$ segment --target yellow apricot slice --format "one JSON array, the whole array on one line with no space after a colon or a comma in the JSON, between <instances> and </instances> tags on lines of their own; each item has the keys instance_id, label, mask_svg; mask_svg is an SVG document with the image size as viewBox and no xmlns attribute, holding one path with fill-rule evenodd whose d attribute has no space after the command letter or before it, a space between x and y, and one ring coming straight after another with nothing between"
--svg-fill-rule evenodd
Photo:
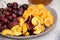
<instances>
[{"instance_id":1,"label":"yellow apricot slice","mask_svg":"<svg viewBox=\"0 0 60 40\"><path fill-rule=\"evenodd\" d=\"M29 32L27 32L26 31L25 36L29 36Z\"/></svg>"},{"instance_id":2,"label":"yellow apricot slice","mask_svg":"<svg viewBox=\"0 0 60 40\"><path fill-rule=\"evenodd\" d=\"M48 17L49 17L54 20L54 18L50 11L48 9L47 16Z\"/></svg>"},{"instance_id":3,"label":"yellow apricot slice","mask_svg":"<svg viewBox=\"0 0 60 40\"><path fill-rule=\"evenodd\" d=\"M41 25L34 28L35 31L32 33L37 34L41 34L39 33L44 32L45 29L43 25Z\"/></svg>"},{"instance_id":4,"label":"yellow apricot slice","mask_svg":"<svg viewBox=\"0 0 60 40\"><path fill-rule=\"evenodd\" d=\"M23 18L20 17L19 20L20 23L19 24L20 26L24 24L24 22L25 22Z\"/></svg>"},{"instance_id":5,"label":"yellow apricot slice","mask_svg":"<svg viewBox=\"0 0 60 40\"><path fill-rule=\"evenodd\" d=\"M52 19L48 17L44 20L44 24L48 27L50 27L53 23L53 19Z\"/></svg>"},{"instance_id":6,"label":"yellow apricot slice","mask_svg":"<svg viewBox=\"0 0 60 40\"><path fill-rule=\"evenodd\" d=\"M12 32L15 34L13 35L18 36L22 34L22 32L19 32L15 30L15 31Z\"/></svg>"},{"instance_id":7,"label":"yellow apricot slice","mask_svg":"<svg viewBox=\"0 0 60 40\"><path fill-rule=\"evenodd\" d=\"M25 22L23 25L23 34L27 32L28 28L27 24Z\"/></svg>"},{"instance_id":8,"label":"yellow apricot slice","mask_svg":"<svg viewBox=\"0 0 60 40\"><path fill-rule=\"evenodd\" d=\"M14 31L18 29L19 27L19 25L16 25L12 27L11 30Z\"/></svg>"},{"instance_id":9,"label":"yellow apricot slice","mask_svg":"<svg viewBox=\"0 0 60 40\"><path fill-rule=\"evenodd\" d=\"M8 29L2 31L2 35L9 35L13 36L14 35L12 31Z\"/></svg>"},{"instance_id":10,"label":"yellow apricot slice","mask_svg":"<svg viewBox=\"0 0 60 40\"><path fill-rule=\"evenodd\" d=\"M33 25L43 24L43 19L41 17L37 16L35 17L33 17L31 22L32 22Z\"/></svg>"},{"instance_id":11,"label":"yellow apricot slice","mask_svg":"<svg viewBox=\"0 0 60 40\"><path fill-rule=\"evenodd\" d=\"M18 27L17 31L20 32L22 31L22 26Z\"/></svg>"}]
</instances>

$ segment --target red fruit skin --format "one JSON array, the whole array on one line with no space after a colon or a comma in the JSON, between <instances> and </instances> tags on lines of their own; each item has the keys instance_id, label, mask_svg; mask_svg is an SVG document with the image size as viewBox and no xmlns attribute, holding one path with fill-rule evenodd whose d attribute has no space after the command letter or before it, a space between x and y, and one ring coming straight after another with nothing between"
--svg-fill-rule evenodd
<instances>
[{"instance_id":1,"label":"red fruit skin","mask_svg":"<svg viewBox=\"0 0 60 40\"><path fill-rule=\"evenodd\" d=\"M18 7L18 3L14 2L13 5L13 9L17 9Z\"/></svg>"},{"instance_id":2,"label":"red fruit skin","mask_svg":"<svg viewBox=\"0 0 60 40\"><path fill-rule=\"evenodd\" d=\"M9 13L7 10L5 15L8 16L10 15L10 11Z\"/></svg>"},{"instance_id":3,"label":"red fruit skin","mask_svg":"<svg viewBox=\"0 0 60 40\"><path fill-rule=\"evenodd\" d=\"M18 12L18 10L13 9L12 12L14 12L16 15Z\"/></svg>"},{"instance_id":4,"label":"red fruit skin","mask_svg":"<svg viewBox=\"0 0 60 40\"><path fill-rule=\"evenodd\" d=\"M8 3L7 6L8 8L12 8L13 4L12 6L12 3Z\"/></svg>"},{"instance_id":5,"label":"red fruit skin","mask_svg":"<svg viewBox=\"0 0 60 40\"><path fill-rule=\"evenodd\" d=\"M19 7L19 11L23 11L25 10L21 7L20 9Z\"/></svg>"},{"instance_id":6,"label":"red fruit skin","mask_svg":"<svg viewBox=\"0 0 60 40\"><path fill-rule=\"evenodd\" d=\"M6 23L9 21L5 18L6 19L2 19L3 22Z\"/></svg>"},{"instance_id":7,"label":"red fruit skin","mask_svg":"<svg viewBox=\"0 0 60 40\"><path fill-rule=\"evenodd\" d=\"M5 18L5 15L1 15L0 18L3 19Z\"/></svg>"},{"instance_id":8,"label":"red fruit skin","mask_svg":"<svg viewBox=\"0 0 60 40\"><path fill-rule=\"evenodd\" d=\"M12 14L12 17L15 18L18 16L16 14Z\"/></svg>"},{"instance_id":9,"label":"red fruit skin","mask_svg":"<svg viewBox=\"0 0 60 40\"><path fill-rule=\"evenodd\" d=\"M2 32L3 28L4 27L0 26L0 32Z\"/></svg>"},{"instance_id":10,"label":"red fruit skin","mask_svg":"<svg viewBox=\"0 0 60 40\"><path fill-rule=\"evenodd\" d=\"M29 17L26 22L27 22L28 26L29 26L29 30L33 30L34 27L33 26L31 22L31 21L33 17L32 15L30 16Z\"/></svg>"},{"instance_id":11,"label":"red fruit skin","mask_svg":"<svg viewBox=\"0 0 60 40\"><path fill-rule=\"evenodd\" d=\"M18 24L18 21L12 21L14 22L10 22L9 26L10 28L13 27L13 26Z\"/></svg>"},{"instance_id":12,"label":"red fruit skin","mask_svg":"<svg viewBox=\"0 0 60 40\"><path fill-rule=\"evenodd\" d=\"M8 26L6 24L2 26L4 27L2 28L7 29Z\"/></svg>"},{"instance_id":13,"label":"red fruit skin","mask_svg":"<svg viewBox=\"0 0 60 40\"><path fill-rule=\"evenodd\" d=\"M11 9L10 7L6 9L6 11L10 11L11 13L12 9L12 7Z\"/></svg>"},{"instance_id":14,"label":"red fruit skin","mask_svg":"<svg viewBox=\"0 0 60 40\"><path fill-rule=\"evenodd\" d=\"M8 18L9 20L13 20L12 16L8 16Z\"/></svg>"},{"instance_id":15,"label":"red fruit skin","mask_svg":"<svg viewBox=\"0 0 60 40\"><path fill-rule=\"evenodd\" d=\"M29 30L33 30L33 26L30 22L29 24L28 22Z\"/></svg>"}]
</instances>

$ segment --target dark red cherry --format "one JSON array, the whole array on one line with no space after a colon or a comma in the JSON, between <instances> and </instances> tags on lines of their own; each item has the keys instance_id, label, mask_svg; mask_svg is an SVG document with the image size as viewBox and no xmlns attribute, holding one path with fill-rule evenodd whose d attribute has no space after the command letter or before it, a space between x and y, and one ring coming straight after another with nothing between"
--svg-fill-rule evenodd
<instances>
[{"instance_id":1,"label":"dark red cherry","mask_svg":"<svg viewBox=\"0 0 60 40\"><path fill-rule=\"evenodd\" d=\"M7 6L8 8L12 8L13 4L12 6L12 3L8 3Z\"/></svg>"},{"instance_id":2,"label":"dark red cherry","mask_svg":"<svg viewBox=\"0 0 60 40\"><path fill-rule=\"evenodd\" d=\"M10 12L6 11L5 15L8 16L10 15Z\"/></svg>"},{"instance_id":3,"label":"dark red cherry","mask_svg":"<svg viewBox=\"0 0 60 40\"><path fill-rule=\"evenodd\" d=\"M15 18L18 16L16 14L12 14L12 17Z\"/></svg>"},{"instance_id":4,"label":"dark red cherry","mask_svg":"<svg viewBox=\"0 0 60 40\"><path fill-rule=\"evenodd\" d=\"M18 7L18 3L14 2L13 3L13 9L17 9Z\"/></svg>"},{"instance_id":5,"label":"dark red cherry","mask_svg":"<svg viewBox=\"0 0 60 40\"><path fill-rule=\"evenodd\" d=\"M13 16L11 16L6 17L10 20L14 19L11 17Z\"/></svg>"}]
</instances>

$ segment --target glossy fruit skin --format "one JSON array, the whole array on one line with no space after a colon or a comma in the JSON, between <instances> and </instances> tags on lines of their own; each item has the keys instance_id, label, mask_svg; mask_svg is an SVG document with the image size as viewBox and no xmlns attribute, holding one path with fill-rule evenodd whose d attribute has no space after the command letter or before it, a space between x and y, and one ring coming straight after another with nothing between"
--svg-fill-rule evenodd
<instances>
[{"instance_id":1,"label":"glossy fruit skin","mask_svg":"<svg viewBox=\"0 0 60 40\"><path fill-rule=\"evenodd\" d=\"M2 8L0 8L0 15L1 13L0 18L0 31L4 30L5 29L11 29L11 27L18 24L20 22L16 19L21 16L22 16L24 12L28 7L28 5L26 4L24 4L19 7L18 8L18 3L14 2L13 3L9 3L7 4L7 8L6 9ZM29 24L29 21L28 24L30 25L32 24Z\"/></svg>"},{"instance_id":2,"label":"glossy fruit skin","mask_svg":"<svg viewBox=\"0 0 60 40\"><path fill-rule=\"evenodd\" d=\"M5 10L11 12L12 11L12 7L11 9L10 7Z\"/></svg>"},{"instance_id":3,"label":"glossy fruit skin","mask_svg":"<svg viewBox=\"0 0 60 40\"><path fill-rule=\"evenodd\" d=\"M14 2L13 5L13 9L17 9L18 7L18 3Z\"/></svg>"},{"instance_id":4,"label":"glossy fruit skin","mask_svg":"<svg viewBox=\"0 0 60 40\"><path fill-rule=\"evenodd\" d=\"M2 8L0 8L0 11L3 12L5 10Z\"/></svg>"},{"instance_id":5,"label":"glossy fruit skin","mask_svg":"<svg viewBox=\"0 0 60 40\"><path fill-rule=\"evenodd\" d=\"M4 10L3 8L0 8L0 15L3 14Z\"/></svg>"},{"instance_id":6,"label":"glossy fruit skin","mask_svg":"<svg viewBox=\"0 0 60 40\"><path fill-rule=\"evenodd\" d=\"M8 3L7 6L8 8L12 8L12 3Z\"/></svg>"},{"instance_id":7,"label":"glossy fruit skin","mask_svg":"<svg viewBox=\"0 0 60 40\"><path fill-rule=\"evenodd\" d=\"M13 26L18 24L18 21L13 21L9 23L9 28L13 27Z\"/></svg>"},{"instance_id":8,"label":"glossy fruit skin","mask_svg":"<svg viewBox=\"0 0 60 40\"><path fill-rule=\"evenodd\" d=\"M23 7L22 7L18 9L20 10L18 11L24 11Z\"/></svg>"},{"instance_id":9,"label":"glossy fruit skin","mask_svg":"<svg viewBox=\"0 0 60 40\"><path fill-rule=\"evenodd\" d=\"M8 12L7 10L5 13L6 16L9 16L10 14L9 10Z\"/></svg>"},{"instance_id":10,"label":"glossy fruit skin","mask_svg":"<svg viewBox=\"0 0 60 40\"><path fill-rule=\"evenodd\" d=\"M7 29L7 25L5 25L7 24L3 25L4 29Z\"/></svg>"},{"instance_id":11,"label":"glossy fruit skin","mask_svg":"<svg viewBox=\"0 0 60 40\"><path fill-rule=\"evenodd\" d=\"M33 30L33 26L31 22L31 21L33 17L32 15L30 16L29 17L26 22L27 22L27 23L29 26L29 30Z\"/></svg>"},{"instance_id":12,"label":"glossy fruit skin","mask_svg":"<svg viewBox=\"0 0 60 40\"><path fill-rule=\"evenodd\" d=\"M0 32L2 32L3 28L3 27L0 26Z\"/></svg>"},{"instance_id":13,"label":"glossy fruit skin","mask_svg":"<svg viewBox=\"0 0 60 40\"><path fill-rule=\"evenodd\" d=\"M22 8L25 10L28 8L28 5L26 4L24 4L19 7Z\"/></svg>"},{"instance_id":14,"label":"glossy fruit skin","mask_svg":"<svg viewBox=\"0 0 60 40\"><path fill-rule=\"evenodd\" d=\"M23 11L19 11L18 14L18 16L22 16L23 15Z\"/></svg>"},{"instance_id":15,"label":"glossy fruit skin","mask_svg":"<svg viewBox=\"0 0 60 40\"><path fill-rule=\"evenodd\" d=\"M13 19L12 16L8 16L8 19L11 20Z\"/></svg>"},{"instance_id":16,"label":"glossy fruit skin","mask_svg":"<svg viewBox=\"0 0 60 40\"><path fill-rule=\"evenodd\" d=\"M18 16L16 14L12 14L12 17L15 18Z\"/></svg>"},{"instance_id":17,"label":"glossy fruit skin","mask_svg":"<svg viewBox=\"0 0 60 40\"><path fill-rule=\"evenodd\" d=\"M29 7L28 6L27 4L24 4L23 7L25 10Z\"/></svg>"},{"instance_id":18,"label":"glossy fruit skin","mask_svg":"<svg viewBox=\"0 0 60 40\"><path fill-rule=\"evenodd\" d=\"M18 13L18 10L13 9L12 12L16 14Z\"/></svg>"}]
</instances>

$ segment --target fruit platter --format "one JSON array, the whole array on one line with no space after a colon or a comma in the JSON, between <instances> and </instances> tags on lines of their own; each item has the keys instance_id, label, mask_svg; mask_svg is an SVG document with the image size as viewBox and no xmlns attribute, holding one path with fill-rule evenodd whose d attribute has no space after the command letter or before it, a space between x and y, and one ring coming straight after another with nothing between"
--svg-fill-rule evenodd
<instances>
[{"instance_id":1,"label":"fruit platter","mask_svg":"<svg viewBox=\"0 0 60 40\"><path fill-rule=\"evenodd\" d=\"M47 7L42 4L32 5L34 4L28 4L30 5L26 4L23 4L19 6L19 4L15 2L11 3L7 3L6 7L7 6L6 8L0 8L0 34L3 36L11 38L31 38L39 36L44 34L51 30L53 27L53 25L54 27L57 19L57 15L54 9Z\"/></svg>"}]
</instances>

